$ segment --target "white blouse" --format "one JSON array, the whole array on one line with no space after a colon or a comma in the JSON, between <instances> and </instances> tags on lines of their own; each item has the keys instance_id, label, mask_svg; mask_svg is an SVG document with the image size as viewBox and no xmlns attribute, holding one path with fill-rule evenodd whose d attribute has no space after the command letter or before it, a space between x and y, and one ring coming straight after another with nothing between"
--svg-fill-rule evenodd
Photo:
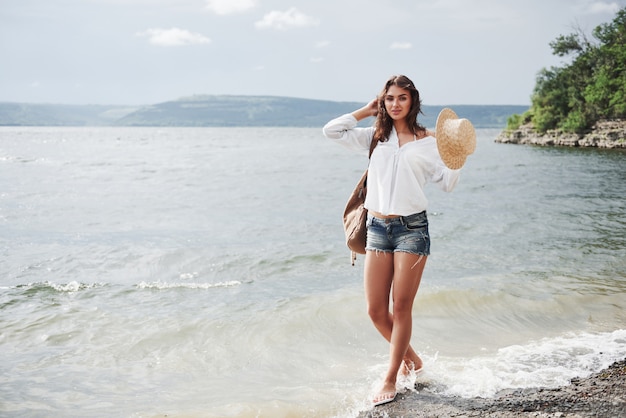
<instances>
[{"instance_id":1,"label":"white blouse","mask_svg":"<svg viewBox=\"0 0 626 418\"><path fill-rule=\"evenodd\" d=\"M459 179L461 170L452 170L445 166L439 154L435 137L429 136L407 143L400 148L396 130L393 129L387 142L378 142L371 157L368 174L368 190L364 206L369 210L378 212L384 215L393 215L406 216L427 210L428 202L423 190L427 182L435 183L443 190L448 192L453 190ZM367 156L374 132L374 127L361 128L357 126L357 119L351 114L346 114L330 121L324 126L323 131L325 136L351 150Z\"/></svg>"}]
</instances>

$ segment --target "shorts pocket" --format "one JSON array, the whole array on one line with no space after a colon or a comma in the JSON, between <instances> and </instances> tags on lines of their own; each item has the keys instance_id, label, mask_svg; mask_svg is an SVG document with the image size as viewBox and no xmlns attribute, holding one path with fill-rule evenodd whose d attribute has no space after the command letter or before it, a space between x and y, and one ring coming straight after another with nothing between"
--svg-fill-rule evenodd
<instances>
[{"instance_id":1,"label":"shorts pocket","mask_svg":"<svg viewBox=\"0 0 626 418\"><path fill-rule=\"evenodd\" d=\"M417 230L425 228L429 227L428 226L428 221L426 216L419 216L421 217L416 217L416 219L412 219L405 223L406 228L409 230Z\"/></svg>"}]
</instances>

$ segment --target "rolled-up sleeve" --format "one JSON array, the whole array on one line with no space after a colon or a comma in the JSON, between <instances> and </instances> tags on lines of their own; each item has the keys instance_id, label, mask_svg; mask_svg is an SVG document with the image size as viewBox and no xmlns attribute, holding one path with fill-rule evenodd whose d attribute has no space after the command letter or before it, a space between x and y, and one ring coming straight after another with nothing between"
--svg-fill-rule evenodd
<instances>
[{"instance_id":1,"label":"rolled-up sleeve","mask_svg":"<svg viewBox=\"0 0 626 418\"><path fill-rule=\"evenodd\" d=\"M454 170L447 167L440 156L435 138L431 136L419 141L424 146L419 149L419 163L415 163L414 171L418 172L423 169L428 182L434 183L437 187L446 192L451 192L455 187L460 179L461 169Z\"/></svg>"},{"instance_id":2,"label":"rolled-up sleeve","mask_svg":"<svg viewBox=\"0 0 626 418\"><path fill-rule=\"evenodd\" d=\"M446 192L450 192L454 189L458 182L460 178L461 173L461 169L455 169L457 170L450 169L446 167L445 169L440 187Z\"/></svg>"},{"instance_id":3,"label":"rolled-up sleeve","mask_svg":"<svg viewBox=\"0 0 626 418\"><path fill-rule=\"evenodd\" d=\"M328 122L323 128L323 133L325 137L345 147L350 150L361 154L368 155L373 135L373 128L369 127L365 128L357 127L357 119L351 114L345 114Z\"/></svg>"}]
</instances>

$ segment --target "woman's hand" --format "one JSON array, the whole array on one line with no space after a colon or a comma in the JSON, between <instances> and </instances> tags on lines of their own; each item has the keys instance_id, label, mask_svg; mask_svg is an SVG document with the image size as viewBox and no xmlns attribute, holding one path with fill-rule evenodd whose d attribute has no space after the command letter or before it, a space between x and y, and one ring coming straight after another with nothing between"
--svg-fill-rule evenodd
<instances>
[{"instance_id":1,"label":"woman's hand","mask_svg":"<svg viewBox=\"0 0 626 418\"><path fill-rule=\"evenodd\" d=\"M369 116L376 117L378 113L378 98L374 98L374 99L370 101L366 107L371 112Z\"/></svg>"},{"instance_id":2,"label":"woman's hand","mask_svg":"<svg viewBox=\"0 0 626 418\"><path fill-rule=\"evenodd\" d=\"M378 98L375 98L368 103L368 104L352 113L355 118L359 121L368 117L376 117L378 113Z\"/></svg>"}]
</instances>

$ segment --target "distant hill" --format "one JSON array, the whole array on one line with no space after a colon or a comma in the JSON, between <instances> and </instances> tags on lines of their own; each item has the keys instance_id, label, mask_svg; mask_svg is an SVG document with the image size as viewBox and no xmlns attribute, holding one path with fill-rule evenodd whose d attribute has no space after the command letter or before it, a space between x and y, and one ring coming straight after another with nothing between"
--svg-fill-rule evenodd
<instances>
[{"instance_id":1,"label":"distant hill","mask_svg":"<svg viewBox=\"0 0 626 418\"><path fill-rule=\"evenodd\" d=\"M189 97L145 107L127 115L119 120L119 124L127 126L306 126L318 126L322 125L335 116L355 109L363 104L268 96L207 96L203 95Z\"/></svg>"},{"instance_id":2,"label":"distant hill","mask_svg":"<svg viewBox=\"0 0 626 418\"><path fill-rule=\"evenodd\" d=\"M365 103L340 102L269 96L198 95L148 106L78 105L8 103L0 103L0 126L144 126L199 127L272 126L321 127L329 120L339 115L353 111ZM478 128L505 128L508 116L526 111L529 106L511 105L450 105L460 117L468 118ZM427 127L434 127L437 115L444 106L423 106L424 114L419 121Z\"/></svg>"},{"instance_id":3,"label":"distant hill","mask_svg":"<svg viewBox=\"0 0 626 418\"><path fill-rule=\"evenodd\" d=\"M0 102L0 126L101 126L116 125L119 119L129 113L136 111L139 107L133 107L98 105L78 105L44 104L12 103Z\"/></svg>"}]
</instances>

